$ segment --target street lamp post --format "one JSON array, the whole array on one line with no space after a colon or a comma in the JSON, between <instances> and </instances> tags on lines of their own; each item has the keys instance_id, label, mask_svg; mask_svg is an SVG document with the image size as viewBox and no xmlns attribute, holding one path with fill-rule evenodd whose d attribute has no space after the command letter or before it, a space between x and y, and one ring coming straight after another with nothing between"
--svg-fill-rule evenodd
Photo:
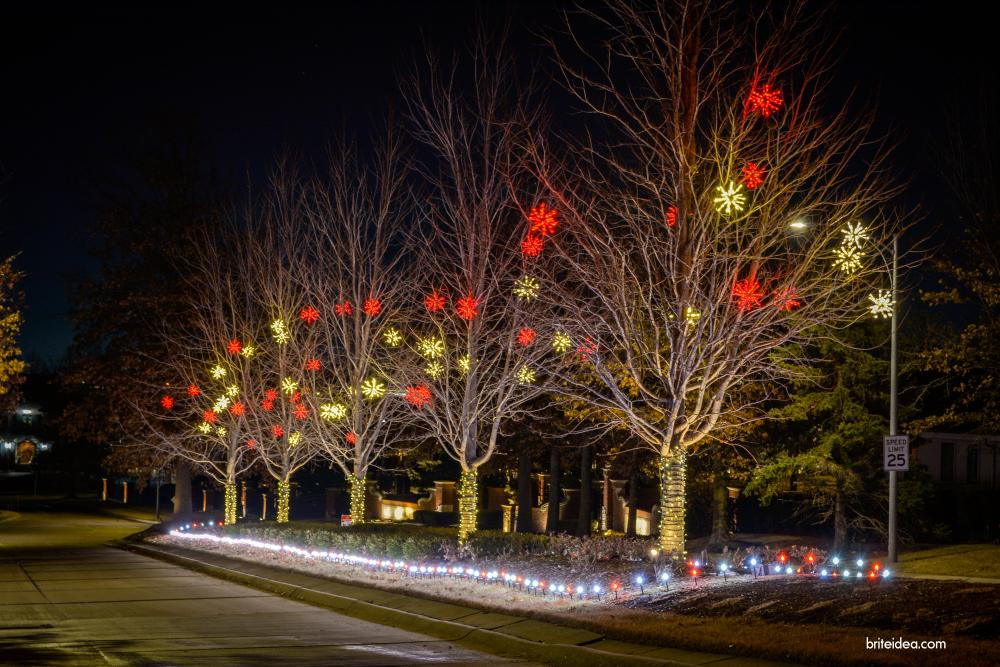
<instances>
[{"instance_id":1,"label":"street lamp post","mask_svg":"<svg viewBox=\"0 0 1000 667\"><path fill-rule=\"evenodd\" d=\"M897 436L897 391L898 387L897 372L898 368L897 351L898 299L897 281L898 261L898 235L893 237L892 271L891 276L891 293L892 303L891 326L890 379L890 411L889 424L890 436ZM888 560L893 563L897 563L897 471L890 469L889 474L888 546Z\"/></svg>"}]
</instances>

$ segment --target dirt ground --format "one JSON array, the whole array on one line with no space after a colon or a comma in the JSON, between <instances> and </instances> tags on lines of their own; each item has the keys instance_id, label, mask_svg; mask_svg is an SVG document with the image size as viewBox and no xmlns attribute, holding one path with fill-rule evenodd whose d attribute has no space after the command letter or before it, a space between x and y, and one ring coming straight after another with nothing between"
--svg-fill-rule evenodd
<instances>
[{"instance_id":1,"label":"dirt ground","mask_svg":"<svg viewBox=\"0 0 1000 667\"><path fill-rule=\"evenodd\" d=\"M760 620L799 624L823 624L915 632L932 636L947 635L967 636L978 639L997 639L1000 635L1000 586L947 581L934 581L896 578L870 585L866 582L822 581L811 577L771 577L719 586L654 593L619 602L622 606L649 611L665 611L693 617L752 617Z\"/></svg>"}]
</instances>

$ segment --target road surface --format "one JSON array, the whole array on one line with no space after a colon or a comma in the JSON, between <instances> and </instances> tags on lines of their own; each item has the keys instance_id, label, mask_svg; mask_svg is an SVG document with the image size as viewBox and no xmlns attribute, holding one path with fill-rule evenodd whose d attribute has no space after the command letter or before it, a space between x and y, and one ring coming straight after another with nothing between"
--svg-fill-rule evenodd
<instances>
[{"instance_id":1,"label":"road surface","mask_svg":"<svg viewBox=\"0 0 1000 667\"><path fill-rule=\"evenodd\" d=\"M296 665L482 665L502 663L501 659L427 636L366 622L217 579L153 559L105 546L106 542L135 532L143 526L122 519L62 512L37 512L0 522L0 665Z\"/></svg>"}]
</instances>

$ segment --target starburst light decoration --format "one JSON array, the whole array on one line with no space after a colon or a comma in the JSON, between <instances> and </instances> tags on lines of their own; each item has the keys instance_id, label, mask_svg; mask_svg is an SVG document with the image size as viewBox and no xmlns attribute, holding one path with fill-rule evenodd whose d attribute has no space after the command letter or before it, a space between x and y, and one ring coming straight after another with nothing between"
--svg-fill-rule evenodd
<instances>
[{"instance_id":1,"label":"starburst light decoration","mask_svg":"<svg viewBox=\"0 0 1000 667\"><path fill-rule=\"evenodd\" d=\"M877 293L868 295L869 302L868 309L875 318L888 318L892 317L895 305L891 290L884 289L880 289Z\"/></svg>"},{"instance_id":2,"label":"starburst light decoration","mask_svg":"<svg viewBox=\"0 0 1000 667\"><path fill-rule=\"evenodd\" d=\"M241 352L241 356L247 359L251 358L255 353L255 347L251 345L245 345Z\"/></svg>"},{"instance_id":3,"label":"starburst light decoration","mask_svg":"<svg viewBox=\"0 0 1000 667\"><path fill-rule=\"evenodd\" d=\"M308 408L304 404L300 403L295 406L293 414L296 419L301 420L305 420L308 416Z\"/></svg>"},{"instance_id":4,"label":"starburst light decoration","mask_svg":"<svg viewBox=\"0 0 1000 667\"><path fill-rule=\"evenodd\" d=\"M801 305L801 301L798 296L797 291L795 287L788 287L775 293L775 300L774 304L782 311L788 312Z\"/></svg>"},{"instance_id":5,"label":"starburst light decoration","mask_svg":"<svg viewBox=\"0 0 1000 667\"><path fill-rule=\"evenodd\" d=\"M245 405L241 402L235 402L230 409L231 414L237 417L242 416L245 412Z\"/></svg>"},{"instance_id":6,"label":"starburst light decoration","mask_svg":"<svg viewBox=\"0 0 1000 667\"><path fill-rule=\"evenodd\" d=\"M477 298L471 293L465 296L460 298L456 301L456 313L463 319L470 321L478 315L478 309L481 299Z\"/></svg>"},{"instance_id":7,"label":"starburst light decoration","mask_svg":"<svg viewBox=\"0 0 1000 667\"><path fill-rule=\"evenodd\" d=\"M846 274L851 275L858 271L862 266L862 253L854 246L845 244L838 248L834 252L834 267L844 271Z\"/></svg>"},{"instance_id":8,"label":"starburst light decoration","mask_svg":"<svg viewBox=\"0 0 1000 667\"><path fill-rule=\"evenodd\" d=\"M198 386L194 384L190 384L187 388L187 394L192 397L198 396L201 392Z\"/></svg>"},{"instance_id":9,"label":"starburst light decoration","mask_svg":"<svg viewBox=\"0 0 1000 667\"><path fill-rule=\"evenodd\" d=\"M766 118L779 109L783 103L783 97L780 89L773 88L770 83L765 83L758 87L754 86L750 92L746 104L746 112L759 112L762 116Z\"/></svg>"},{"instance_id":10,"label":"starburst light decoration","mask_svg":"<svg viewBox=\"0 0 1000 667\"><path fill-rule=\"evenodd\" d=\"M301 439L301 432L297 431L289 433L288 440L290 447L296 447L300 443Z\"/></svg>"},{"instance_id":11,"label":"starburst light decoration","mask_svg":"<svg viewBox=\"0 0 1000 667\"><path fill-rule=\"evenodd\" d=\"M210 373L213 379L221 379L226 376L227 372L225 368L220 365L217 365L210 369Z\"/></svg>"},{"instance_id":12,"label":"starburst light decoration","mask_svg":"<svg viewBox=\"0 0 1000 667\"><path fill-rule=\"evenodd\" d=\"M524 385L531 384L535 381L536 377L535 371L531 368L527 366L521 366L516 373L516 378L519 383Z\"/></svg>"},{"instance_id":13,"label":"starburst light decoration","mask_svg":"<svg viewBox=\"0 0 1000 667\"><path fill-rule=\"evenodd\" d=\"M521 251L524 256L529 257L537 257L541 253L544 246L544 240L540 235L530 234L521 242Z\"/></svg>"},{"instance_id":14,"label":"starburst light decoration","mask_svg":"<svg viewBox=\"0 0 1000 667\"><path fill-rule=\"evenodd\" d=\"M322 419L329 421L338 421L347 417L347 408L341 403L325 403L320 406L320 415Z\"/></svg>"},{"instance_id":15,"label":"starburst light decoration","mask_svg":"<svg viewBox=\"0 0 1000 667\"><path fill-rule=\"evenodd\" d=\"M424 371L428 376L434 380L439 379L444 372L444 367L438 361L433 361L425 366Z\"/></svg>"},{"instance_id":16,"label":"starburst light decoration","mask_svg":"<svg viewBox=\"0 0 1000 667\"><path fill-rule=\"evenodd\" d=\"M526 301L530 301L538 296L540 289L540 283L531 276L526 275L515 282L513 292L517 297Z\"/></svg>"},{"instance_id":17,"label":"starburst light decoration","mask_svg":"<svg viewBox=\"0 0 1000 667\"><path fill-rule=\"evenodd\" d=\"M739 310L745 312L762 305L762 302L765 295L761 285L755 276L749 276L742 280L735 282L732 291L733 295L737 300Z\"/></svg>"},{"instance_id":18,"label":"starburst light decoration","mask_svg":"<svg viewBox=\"0 0 1000 667\"><path fill-rule=\"evenodd\" d=\"M531 225L529 232L544 235L551 235L555 233L559 223L557 209L549 208L543 201L530 210L527 217Z\"/></svg>"},{"instance_id":19,"label":"starburst light decoration","mask_svg":"<svg viewBox=\"0 0 1000 667\"><path fill-rule=\"evenodd\" d=\"M226 348L228 353L233 355L237 355L241 353L242 347L242 343L237 339L231 339L228 343Z\"/></svg>"},{"instance_id":20,"label":"starburst light decoration","mask_svg":"<svg viewBox=\"0 0 1000 667\"><path fill-rule=\"evenodd\" d=\"M363 312L370 317L375 317L381 312L382 306L380 299L370 297L366 299L363 305Z\"/></svg>"},{"instance_id":21,"label":"starburst light decoration","mask_svg":"<svg viewBox=\"0 0 1000 667\"><path fill-rule=\"evenodd\" d=\"M517 341L523 346L528 346L533 342L536 336L536 332L530 328L523 328L518 332Z\"/></svg>"},{"instance_id":22,"label":"starburst light decoration","mask_svg":"<svg viewBox=\"0 0 1000 667\"><path fill-rule=\"evenodd\" d=\"M335 304L334 309L337 316L343 317L348 316L352 314L352 307L350 301L346 300L342 303Z\"/></svg>"},{"instance_id":23,"label":"starburst light decoration","mask_svg":"<svg viewBox=\"0 0 1000 667\"><path fill-rule=\"evenodd\" d=\"M436 290L433 290L431 294L427 295L424 299L424 303L425 307L429 312L433 313L442 311L445 307L446 303L445 297Z\"/></svg>"},{"instance_id":24,"label":"starburst light decoration","mask_svg":"<svg viewBox=\"0 0 1000 667\"><path fill-rule=\"evenodd\" d=\"M206 421L202 421L197 428L198 431L204 434L208 434L211 432L212 428L211 424Z\"/></svg>"},{"instance_id":25,"label":"starburst light decoration","mask_svg":"<svg viewBox=\"0 0 1000 667\"><path fill-rule=\"evenodd\" d=\"M458 358L457 362L457 366L461 372L461 373L466 374L470 371L471 363L471 358L469 354L465 354Z\"/></svg>"},{"instance_id":26,"label":"starburst light decoration","mask_svg":"<svg viewBox=\"0 0 1000 667\"><path fill-rule=\"evenodd\" d=\"M282 426L276 424L272 426L272 434L276 439L280 439L284 434L284 430Z\"/></svg>"},{"instance_id":27,"label":"starburst light decoration","mask_svg":"<svg viewBox=\"0 0 1000 667\"><path fill-rule=\"evenodd\" d=\"M315 358L311 358L307 360L305 365L305 369L312 372L319 371L321 367L321 364L319 360Z\"/></svg>"},{"instance_id":28,"label":"starburst light decoration","mask_svg":"<svg viewBox=\"0 0 1000 667\"><path fill-rule=\"evenodd\" d=\"M290 339L290 334L285 323L282 319L276 319L270 323L270 327L274 340L279 344L286 344Z\"/></svg>"},{"instance_id":29,"label":"starburst light decoration","mask_svg":"<svg viewBox=\"0 0 1000 667\"><path fill-rule=\"evenodd\" d=\"M597 352L599 346L589 337L585 337L584 341L579 344L577 348L577 353L584 359L589 360L591 356Z\"/></svg>"},{"instance_id":30,"label":"starburst light decoration","mask_svg":"<svg viewBox=\"0 0 1000 667\"><path fill-rule=\"evenodd\" d=\"M369 378L362 383L361 390L364 397L369 400L375 400L380 398L385 395L386 389L384 384L376 378Z\"/></svg>"},{"instance_id":31,"label":"starburst light decoration","mask_svg":"<svg viewBox=\"0 0 1000 667\"><path fill-rule=\"evenodd\" d=\"M214 424L217 418L216 413L211 410L208 410L203 413L203 419L205 423Z\"/></svg>"},{"instance_id":32,"label":"starburst light decoration","mask_svg":"<svg viewBox=\"0 0 1000 667\"><path fill-rule=\"evenodd\" d=\"M287 394L290 395L294 394L298 388L298 382L290 377L286 377L282 380L281 385L282 391Z\"/></svg>"},{"instance_id":33,"label":"starburst light decoration","mask_svg":"<svg viewBox=\"0 0 1000 667\"><path fill-rule=\"evenodd\" d=\"M216 427L216 434L221 437L225 437L227 433L227 429L223 426L222 427L221 425Z\"/></svg>"},{"instance_id":34,"label":"starburst light decoration","mask_svg":"<svg viewBox=\"0 0 1000 667\"><path fill-rule=\"evenodd\" d=\"M869 239L869 234L867 229L860 223L848 223L846 227L842 230L844 237L841 245L853 247L859 249L863 248L864 242Z\"/></svg>"},{"instance_id":35,"label":"starburst light decoration","mask_svg":"<svg viewBox=\"0 0 1000 667\"><path fill-rule=\"evenodd\" d=\"M345 439L349 444L353 445L357 445L357 436L355 432L351 431L346 434Z\"/></svg>"},{"instance_id":36,"label":"starburst light decoration","mask_svg":"<svg viewBox=\"0 0 1000 667\"><path fill-rule=\"evenodd\" d=\"M418 341L417 349L420 355L428 359L436 359L442 356L445 350L445 345L443 339L431 338L423 338Z\"/></svg>"},{"instance_id":37,"label":"starburst light decoration","mask_svg":"<svg viewBox=\"0 0 1000 667\"><path fill-rule=\"evenodd\" d=\"M390 347L397 347L402 343L403 337L400 331L393 327L388 327L383 333L383 342Z\"/></svg>"},{"instance_id":38,"label":"starburst light decoration","mask_svg":"<svg viewBox=\"0 0 1000 667\"><path fill-rule=\"evenodd\" d=\"M225 391L226 396L230 398L234 398L238 396L240 392L240 388L236 383L227 387Z\"/></svg>"},{"instance_id":39,"label":"starburst light decoration","mask_svg":"<svg viewBox=\"0 0 1000 667\"><path fill-rule=\"evenodd\" d=\"M171 410L174 406L175 402L173 396L165 395L161 398L160 403L163 408L167 410Z\"/></svg>"},{"instance_id":40,"label":"starburst light decoration","mask_svg":"<svg viewBox=\"0 0 1000 667\"><path fill-rule=\"evenodd\" d=\"M677 224L677 220L678 212L676 206L672 205L667 207L666 214L666 222L668 227L671 228L675 227Z\"/></svg>"},{"instance_id":41,"label":"starburst light decoration","mask_svg":"<svg viewBox=\"0 0 1000 667\"><path fill-rule=\"evenodd\" d=\"M730 181L727 185L719 185L716 190L719 195L713 200L719 212L728 216L741 211L745 208L746 196L742 193L743 185Z\"/></svg>"},{"instance_id":42,"label":"starburst light decoration","mask_svg":"<svg viewBox=\"0 0 1000 667\"><path fill-rule=\"evenodd\" d=\"M230 401L227 396L220 396L216 401L213 406L213 411L217 413L223 412L228 408Z\"/></svg>"},{"instance_id":43,"label":"starburst light decoration","mask_svg":"<svg viewBox=\"0 0 1000 667\"><path fill-rule=\"evenodd\" d=\"M404 400L411 405L417 408L422 408L430 404L432 396L429 387L425 384L421 384L416 386L410 386L406 387L406 392L404 396Z\"/></svg>"},{"instance_id":44,"label":"starburst light decoration","mask_svg":"<svg viewBox=\"0 0 1000 667\"><path fill-rule=\"evenodd\" d=\"M557 332L553 335L552 342L552 347L555 352L562 354L568 352L573 346L572 340L565 332Z\"/></svg>"},{"instance_id":45,"label":"starburst light decoration","mask_svg":"<svg viewBox=\"0 0 1000 667\"><path fill-rule=\"evenodd\" d=\"M684 315L687 326L691 327L696 325L698 321L701 317L701 313L693 308L692 306L687 306L684 311Z\"/></svg>"},{"instance_id":46,"label":"starburst light decoration","mask_svg":"<svg viewBox=\"0 0 1000 667\"><path fill-rule=\"evenodd\" d=\"M754 162L749 162L741 169L741 181L746 188L750 189L754 189L760 186L764 180L764 167Z\"/></svg>"},{"instance_id":47,"label":"starburst light decoration","mask_svg":"<svg viewBox=\"0 0 1000 667\"><path fill-rule=\"evenodd\" d=\"M320 312L312 305L308 305L300 310L299 316L301 321L311 325L320 319Z\"/></svg>"}]
</instances>

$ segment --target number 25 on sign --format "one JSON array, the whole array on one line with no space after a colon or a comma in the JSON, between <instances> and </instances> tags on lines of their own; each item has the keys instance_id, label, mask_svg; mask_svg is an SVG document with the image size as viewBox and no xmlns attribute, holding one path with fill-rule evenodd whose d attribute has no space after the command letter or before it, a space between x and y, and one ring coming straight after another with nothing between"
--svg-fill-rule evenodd
<instances>
[{"instance_id":1,"label":"number 25 on sign","mask_svg":"<svg viewBox=\"0 0 1000 667\"><path fill-rule=\"evenodd\" d=\"M884 436L884 470L889 471L908 471L909 467L909 440L907 435L900 435L896 436Z\"/></svg>"}]
</instances>

